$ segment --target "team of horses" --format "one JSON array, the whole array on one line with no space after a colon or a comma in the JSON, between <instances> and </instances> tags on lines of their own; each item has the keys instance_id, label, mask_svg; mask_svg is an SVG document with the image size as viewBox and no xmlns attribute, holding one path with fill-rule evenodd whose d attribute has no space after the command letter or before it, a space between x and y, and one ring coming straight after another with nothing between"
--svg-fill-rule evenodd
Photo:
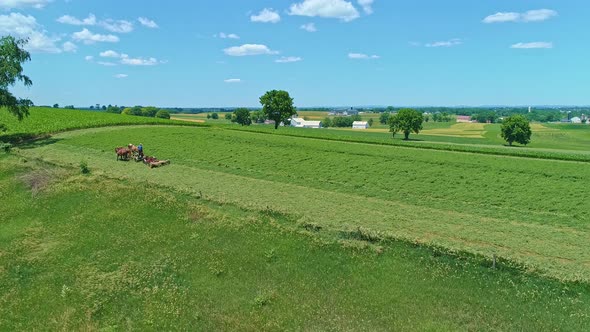
<instances>
[{"instance_id":1,"label":"team of horses","mask_svg":"<svg viewBox=\"0 0 590 332\"><path fill-rule=\"evenodd\" d=\"M133 155L137 155L139 154L139 150L138 149L135 145L131 144L130 144L126 147L119 147L115 148L115 151L117 156L117 160L129 160Z\"/></svg>"}]
</instances>

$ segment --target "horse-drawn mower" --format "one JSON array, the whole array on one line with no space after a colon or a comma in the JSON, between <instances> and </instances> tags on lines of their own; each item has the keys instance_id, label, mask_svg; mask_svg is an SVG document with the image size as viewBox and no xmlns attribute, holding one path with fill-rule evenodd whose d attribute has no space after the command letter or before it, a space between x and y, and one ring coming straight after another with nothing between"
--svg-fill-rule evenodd
<instances>
[{"instance_id":1,"label":"horse-drawn mower","mask_svg":"<svg viewBox=\"0 0 590 332\"><path fill-rule=\"evenodd\" d=\"M117 155L117 160L128 161L132 159L137 162L142 162L152 168L170 164L170 160L160 160L155 157L151 156L144 156L135 146L130 144L128 147L118 147L114 149Z\"/></svg>"}]
</instances>

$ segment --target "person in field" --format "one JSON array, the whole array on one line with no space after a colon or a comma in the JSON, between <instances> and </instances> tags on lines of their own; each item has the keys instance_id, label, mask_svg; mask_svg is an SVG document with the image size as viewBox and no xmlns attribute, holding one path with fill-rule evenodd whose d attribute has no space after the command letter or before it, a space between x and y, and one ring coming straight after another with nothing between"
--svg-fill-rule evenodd
<instances>
[{"instance_id":1,"label":"person in field","mask_svg":"<svg viewBox=\"0 0 590 332\"><path fill-rule=\"evenodd\" d=\"M144 156L143 149L143 146L141 142L137 147L138 153L141 158L145 157Z\"/></svg>"}]
</instances>

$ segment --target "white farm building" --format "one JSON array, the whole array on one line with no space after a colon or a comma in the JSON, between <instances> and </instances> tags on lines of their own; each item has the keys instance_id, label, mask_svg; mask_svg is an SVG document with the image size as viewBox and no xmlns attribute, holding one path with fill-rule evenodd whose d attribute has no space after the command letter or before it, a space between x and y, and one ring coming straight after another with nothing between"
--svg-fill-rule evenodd
<instances>
[{"instance_id":1,"label":"white farm building","mask_svg":"<svg viewBox=\"0 0 590 332\"><path fill-rule=\"evenodd\" d=\"M352 127L354 129L368 129L369 127L369 126L368 122L362 121L354 121Z\"/></svg>"},{"instance_id":2,"label":"white farm building","mask_svg":"<svg viewBox=\"0 0 590 332\"><path fill-rule=\"evenodd\" d=\"M321 121L308 121L301 118L292 118L291 121L291 125L292 127L303 128L321 128Z\"/></svg>"}]
</instances>

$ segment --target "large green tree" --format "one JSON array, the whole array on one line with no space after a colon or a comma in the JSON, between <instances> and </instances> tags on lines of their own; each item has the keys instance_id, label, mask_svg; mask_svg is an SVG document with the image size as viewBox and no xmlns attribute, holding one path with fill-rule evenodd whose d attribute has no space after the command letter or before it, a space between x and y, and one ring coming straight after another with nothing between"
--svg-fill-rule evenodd
<instances>
[{"instance_id":1,"label":"large green tree","mask_svg":"<svg viewBox=\"0 0 590 332\"><path fill-rule=\"evenodd\" d=\"M423 126L424 119L423 114L413 109L401 109L398 113L394 115L389 118L388 123L390 127L391 133L392 131L394 138L396 133L400 131L404 133L404 139L407 140L409 139L409 135L413 132L417 134L422 130Z\"/></svg>"},{"instance_id":2,"label":"large green tree","mask_svg":"<svg viewBox=\"0 0 590 332\"><path fill-rule=\"evenodd\" d=\"M232 121L237 123L243 126L248 126L252 123L250 111L246 108L238 108L233 112Z\"/></svg>"},{"instance_id":3,"label":"large green tree","mask_svg":"<svg viewBox=\"0 0 590 332\"><path fill-rule=\"evenodd\" d=\"M274 90L266 92L260 99L260 102L263 107L262 111L267 119L275 121L275 129L277 129L281 122L284 122L296 114L296 109L293 104L293 100L287 91L279 90Z\"/></svg>"},{"instance_id":4,"label":"large green tree","mask_svg":"<svg viewBox=\"0 0 590 332\"><path fill-rule=\"evenodd\" d=\"M513 142L516 142L520 144L526 145L530 142L532 133L529 122L524 116L520 115L514 115L505 119L502 124L501 132L501 136L512 146Z\"/></svg>"},{"instance_id":5,"label":"large green tree","mask_svg":"<svg viewBox=\"0 0 590 332\"><path fill-rule=\"evenodd\" d=\"M20 120L29 115L29 107L33 105L32 101L25 99L17 98L10 93L8 89L20 81L27 87L33 85L29 77L23 74L23 69L22 64L30 60L30 54L23 48L27 41L22 39L16 39L11 36L5 36L0 39L0 108L4 108L14 115Z\"/></svg>"}]
</instances>

